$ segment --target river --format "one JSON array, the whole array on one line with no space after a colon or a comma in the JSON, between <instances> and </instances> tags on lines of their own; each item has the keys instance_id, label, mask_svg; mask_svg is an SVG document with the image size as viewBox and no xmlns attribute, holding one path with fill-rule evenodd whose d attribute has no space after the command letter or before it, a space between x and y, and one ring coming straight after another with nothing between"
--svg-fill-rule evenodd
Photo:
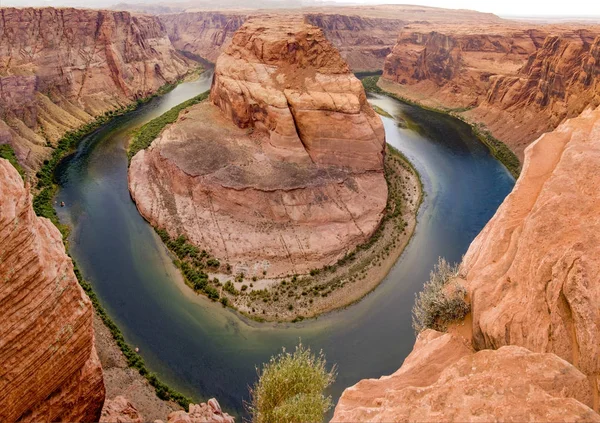
<instances>
[{"instance_id":1,"label":"river","mask_svg":"<svg viewBox=\"0 0 600 423\"><path fill-rule=\"evenodd\" d=\"M388 143L402 151L420 172L425 193L413 239L384 282L360 302L346 309L296 324L262 324L246 320L234 312L195 294L185 286L167 251L154 231L139 214L128 193L126 145L132 130L176 105L208 89L213 75L208 72L197 81L184 83L160 98L155 98L137 110L112 121L84 139L75 153L63 161L57 170L60 188L56 203L64 201L66 206L57 208L61 222L71 224L70 251L109 314L120 327L128 343L138 347L149 369L170 385L197 400L216 397L227 412L240 415L248 395L248 387L256 380L256 368L284 346L290 350L300 339L314 350L324 350L329 363L337 363L339 375L330 392L336 402L343 389L362 379L390 374L398 368L413 346L414 333L411 327L411 313L415 292L419 291L440 255L452 261L459 261L471 242L513 187L514 181L506 170L473 135L468 125L450 117L425 110L379 95L370 95L370 101L395 116L400 115L409 122L410 129L399 127L394 119L383 118Z\"/></svg>"}]
</instances>

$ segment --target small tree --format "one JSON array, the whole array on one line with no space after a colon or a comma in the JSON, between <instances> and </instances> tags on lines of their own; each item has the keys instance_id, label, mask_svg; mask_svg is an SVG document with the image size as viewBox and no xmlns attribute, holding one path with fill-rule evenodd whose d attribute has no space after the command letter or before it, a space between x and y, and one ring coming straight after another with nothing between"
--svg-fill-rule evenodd
<instances>
[{"instance_id":1,"label":"small tree","mask_svg":"<svg viewBox=\"0 0 600 423\"><path fill-rule=\"evenodd\" d=\"M413 327L417 333L429 328L440 331L446 331L448 322L464 318L470 312L470 305L465 301L466 291L464 287L457 283L449 285L450 281L458 276L458 264L452 265L448 263L445 259L440 257L438 263L430 274L430 280L424 284L423 290L415 295L415 304L412 309L413 321Z\"/></svg>"},{"instance_id":2,"label":"small tree","mask_svg":"<svg viewBox=\"0 0 600 423\"><path fill-rule=\"evenodd\" d=\"M259 380L250 391L251 395L251 402L248 407L254 423L315 423L323 421L324 413L332 407L331 396L324 396L324 390L334 382L336 375L336 366L327 372L325 358L322 352L317 355L312 354L310 348L305 348L300 342L294 353L289 353L284 350L265 364L259 374Z\"/></svg>"}]
</instances>

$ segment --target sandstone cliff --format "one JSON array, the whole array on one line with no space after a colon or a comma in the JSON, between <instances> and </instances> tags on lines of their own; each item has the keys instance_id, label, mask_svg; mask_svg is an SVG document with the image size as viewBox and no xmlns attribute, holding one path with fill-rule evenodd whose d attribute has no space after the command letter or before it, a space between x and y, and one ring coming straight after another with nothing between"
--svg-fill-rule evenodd
<instances>
[{"instance_id":1,"label":"sandstone cliff","mask_svg":"<svg viewBox=\"0 0 600 423\"><path fill-rule=\"evenodd\" d=\"M77 282L71 260L65 253L61 235L50 221L36 216L32 208L30 195L17 171L5 159L0 159L0 312L2 319L0 331L0 421L97 421L104 401L104 387L101 368L94 346L91 303Z\"/></svg>"},{"instance_id":2,"label":"sandstone cliff","mask_svg":"<svg viewBox=\"0 0 600 423\"><path fill-rule=\"evenodd\" d=\"M415 25L404 28L392 52L386 59L381 87L385 89L431 106L454 110L470 121L483 124L497 138L503 141L522 159L525 147L544 132L551 130L567 117L577 116L588 105L597 106L600 102L597 76L599 72L597 62L600 27L592 27L576 30L568 26L530 26L508 23L483 27L470 25L449 25L432 30L421 25Z\"/></svg>"},{"instance_id":3,"label":"sandstone cliff","mask_svg":"<svg viewBox=\"0 0 600 423\"><path fill-rule=\"evenodd\" d=\"M184 234L194 243L248 275L275 276L305 272L334 262L371 235L381 222L387 199L387 187L383 174L384 131L381 121L368 104L361 83L350 73L347 65L319 29L303 22L301 17L250 19L237 32L230 45L217 61L210 103L206 102L190 108L150 146L132 159L129 177L130 191L140 211L153 225L165 228L174 236Z\"/></svg>"},{"instance_id":4,"label":"sandstone cliff","mask_svg":"<svg viewBox=\"0 0 600 423\"><path fill-rule=\"evenodd\" d=\"M462 263L460 283L468 289L473 319L462 323L471 326L472 336L461 337L460 331L444 334L429 330L420 334L413 351L397 373L377 380L363 381L345 391L336 409L334 421L399 421L437 419L459 421L479 419L488 420L599 421L600 355L598 340L600 336L600 288L598 284L600 248L598 211L600 194L595 188L600 182L600 109L586 111L576 118L566 121L553 132L544 135L527 148L522 173L514 189L470 247Z\"/></svg>"},{"instance_id":5,"label":"sandstone cliff","mask_svg":"<svg viewBox=\"0 0 600 423\"><path fill-rule=\"evenodd\" d=\"M340 53L354 71L381 69L385 58L390 51L396 40L397 32L404 22L398 19L372 18L350 15L311 13L305 13L308 22L323 29L326 36L338 49ZM173 45L179 50L190 52L196 55L214 62L222 51L228 46L234 34L248 17L248 12L207 12L183 13L159 17L166 27Z\"/></svg>"},{"instance_id":6,"label":"sandstone cliff","mask_svg":"<svg viewBox=\"0 0 600 423\"><path fill-rule=\"evenodd\" d=\"M432 26L441 23L450 23L460 19L461 22L494 23L502 20L495 15L463 10L453 10L405 5L381 5L365 7L305 7L294 10L270 10L269 13L304 15L309 23L322 29L326 37L338 50L353 71L365 71L381 70L385 59L396 42L398 34L403 26L410 22L420 22ZM160 16L175 47L212 61L227 47L234 33L250 15L266 12L250 11L223 10L217 11L188 12Z\"/></svg>"},{"instance_id":7,"label":"sandstone cliff","mask_svg":"<svg viewBox=\"0 0 600 423\"><path fill-rule=\"evenodd\" d=\"M188 413L182 410L170 413L167 417L167 423L234 423L234 418L223 412L218 402L212 397L207 403L195 404L190 404ZM107 400L103 409L100 421L110 423L141 423L145 421L143 416L144 412L139 412L131 402L122 396L118 396L112 400Z\"/></svg>"},{"instance_id":8,"label":"sandstone cliff","mask_svg":"<svg viewBox=\"0 0 600 423\"><path fill-rule=\"evenodd\" d=\"M174 50L158 18L119 12L73 9L35 8L1 8L0 25L0 143L11 143L21 163L30 169L35 169L51 150L51 146L67 131L78 127L99 115L153 93L164 84L175 81L190 69L190 63Z\"/></svg>"},{"instance_id":9,"label":"sandstone cliff","mask_svg":"<svg viewBox=\"0 0 600 423\"><path fill-rule=\"evenodd\" d=\"M247 14L243 12L227 11L183 13L160 16L160 20L164 24L171 42L177 50L187 51L210 61L215 62L220 53L226 48L233 36L247 18Z\"/></svg>"}]
</instances>

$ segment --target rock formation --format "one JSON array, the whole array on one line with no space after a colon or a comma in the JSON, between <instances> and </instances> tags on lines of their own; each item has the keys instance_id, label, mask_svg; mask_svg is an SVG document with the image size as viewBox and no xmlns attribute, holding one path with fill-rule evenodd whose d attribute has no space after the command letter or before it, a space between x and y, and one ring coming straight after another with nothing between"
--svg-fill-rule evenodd
<instances>
[{"instance_id":1,"label":"rock formation","mask_svg":"<svg viewBox=\"0 0 600 423\"><path fill-rule=\"evenodd\" d=\"M575 30L568 26L533 26L508 22L502 25L481 26L465 25L449 25L433 29L416 24L404 28L392 52L386 59L381 86L385 89L431 106L454 110L470 121L483 124L497 138L505 142L522 160L524 148L543 133L552 130L566 118L579 115L587 105L600 105L598 82L599 26Z\"/></svg>"},{"instance_id":2,"label":"rock formation","mask_svg":"<svg viewBox=\"0 0 600 423\"><path fill-rule=\"evenodd\" d=\"M77 282L71 260L65 253L61 234L49 220L36 216L31 205L31 196L18 172L5 159L0 159L0 311L2 318L0 329L0 421L97 421L104 401L104 388L101 368L94 346L91 303Z\"/></svg>"},{"instance_id":3,"label":"rock formation","mask_svg":"<svg viewBox=\"0 0 600 423\"><path fill-rule=\"evenodd\" d=\"M336 408L332 422L387 422L432 421L458 422L475 421L564 421L599 422L600 416L590 408L593 403L592 392L585 375L572 365L553 354L534 353L522 347L506 346L496 350L484 350L474 353L453 335L427 330L420 334L413 350L399 370L394 374L377 379L363 380L344 392Z\"/></svg>"},{"instance_id":4,"label":"rock formation","mask_svg":"<svg viewBox=\"0 0 600 423\"><path fill-rule=\"evenodd\" d=\"M190 403L189 412L181 411L177 411L168 415L168 423L234 423L234 418L223 412L218 402L213 397L206 403L202 403L199 405Z\"/></svg>"},{"instance_id":5,"label":"rock formation","mask_svg":"<svg viewBox=\"0 0 600 423\"><path fill-rule=\"evenodd\" d=\"M219 55L230 42L233 35L242 25L248 16L245 12L225 11L181 13L159 16L164 25L171 41L176 49L192 53L214 63Z\"/></svg>"},{"instance_id":6,"label":"rock formation","mask_svg":"<svg viewBox=\"0 0 600 423\"><path fill-rule=\"evenodd\" d=\"M501 21L497 16L471 11L462 11L405 5L380 5L367 7L302 7L301 9L280 11L270 9L269 13L304 15L309 23L322 29L326 37L337 49L353 71L368 71L381 70L385 59L396 42L398 33L404 25L410 22L425 22L428 26L443 22L452 22L459 19L463 22L491 23ZM225 11L213 11L191 12L161 15L160 18L166 27L173 45L179 50L183 50L214 62L219 55L228 45L234 33L249 16L248 10L238 11L229 9Z\"/></svg>"},{"instance_id":7,"label":"rock formation","mask_svg":"<svg viewBox=\"0 0 600 423\"><path fill-rule=\"evenodd\" d=\"M100 420L101 422L120 423L143 423L143 418L133 404L123 396L118 396L111 400L106 400L102 411Z\"/></svg>"},{"instance_id":8,"label":"rock formation","mask_svg":"<svg viewBox=\"0 0 600 423\"><path fill-rule=\"evenodd\" d=\"M600 182L600 108L587 110L577 118L568 120L551 133L545 134L527 148L522 173L514 189L470 247L462 263L459 282L467 288L472 310L472 330L472 341L454 333L443 334L429 330L420 334L413 351L396 374L377 380L362 381L345 391L336 409L334 421L398 421L434 419L461 421L476 419L488 420L599 421L600 361L600 287L597 282L600 263L600 223L598 216L600 193L595 188Z\"/></svg>"},{"instance_id":9,"label":"rock formation","mask_svg":"<svg viewBox=\"0 0 600 423\"><path fill-rule=\"evenodd\" d=\"M247 20L217 62L210 103L206 102L190 108L155 140L150 148L137 154L132 160L129 177L130 191L141 213L154 225L167 229L172 236L184 234L195 244L251 276L267 272L268 276L302 273L333 263L347 252L370 237L380 223L387 200L387 187L383 174L384 131L381 121L368 104L361 84L350 72L346 64L319 29L305 23L301 17L271 17Z\"/></svg>"},{"instance_id":10,"label":"rock formation","mask_svg":"<svg viewBox=\"0 0 600 423\"><path fill-rule=\"evenodd\" d=\"M67 131L78 127L106 112L152 94L163 85L174 81L190 70L190 63L174 50L158 18L119 12L74 9L34 8L1 8L0 26L0 143L11 143L21 163L30 169L35 169L50 152L50 147Z\"/></svg>"}]
</instances>

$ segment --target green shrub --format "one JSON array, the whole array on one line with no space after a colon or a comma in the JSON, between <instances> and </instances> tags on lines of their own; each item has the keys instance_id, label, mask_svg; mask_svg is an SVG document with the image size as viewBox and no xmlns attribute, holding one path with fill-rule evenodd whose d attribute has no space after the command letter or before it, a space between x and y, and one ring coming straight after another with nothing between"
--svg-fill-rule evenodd
<instances>
[{"instance_id":1,"label":"green shrub","mask_svg":"<svg viewBox=\"0 0 600 423\"><path fill-rule=\"evenodd\" d=\"M379 80L379 76L368 76L364 78L363 77L362 82L363 86L365 90L365 91L370 92L382 94L384 90L381 90L377 84L378 80Z\"/></svg>"},{"instance_id":2,"label":"green shrub","mask_svg":"<svg viewBox=\"0 0 600 423\"><path fill-rule=\"evenodd\" d=\"M174 107L160 116L143 125L135 134L131 141L128 152L128 159L131 160L135 154L141 150L148 148L154 139L158 136L165 126L176 121L181 111L206 99L209 95L209 91L207 91Z\"/></svg>"},{"instance_id":3,"label":"green shrub","mask_svg":"<svg viewBox=\"0 0 600 423\"><path fill-rule=\"evenodd\" d=\"M305 348L299 343L294 353L288 353L284 350L265 364L259 374L258 381L251 390L251 402L248 407L254 423L310 423L323 421L324 415L332 406L331 397L324 395L324 390L334 382L336 375L335 365L329 372L326 368L326 361L322 352L318 355L312 354L309 348Z\"/></svg>"},{"instance_id":4,"label":"green shrub","mask_svg":"<svg viewBox=\"0 0 600 423\"><path fill-rule=\"evenodd\" d=\"M430 274L430 280L424 284L424 290L415 295L415 304L412 309L413 319L413 327L417 333L429 328L440 331L447 331L447 323L464 318L470 312L470 305L465 301L466 289L457 283L449 285L450 281L458 276L458 264L451 265L443 258L439 258L438 263Z\"/></svg>"},{"instance_id":5,"label":"green shrub","mask_svg":"<svg viewBox=\"0 0 600 423\"><path fill-rule=\"evenodd\" d=\"M5 144L0 144L0 158L3 158L9 161L12 165L18 171L22 178L26 177L25 176L25 171L20 165L15 154L13 149L11 145Z\"/></svg>"}]
</instances>

